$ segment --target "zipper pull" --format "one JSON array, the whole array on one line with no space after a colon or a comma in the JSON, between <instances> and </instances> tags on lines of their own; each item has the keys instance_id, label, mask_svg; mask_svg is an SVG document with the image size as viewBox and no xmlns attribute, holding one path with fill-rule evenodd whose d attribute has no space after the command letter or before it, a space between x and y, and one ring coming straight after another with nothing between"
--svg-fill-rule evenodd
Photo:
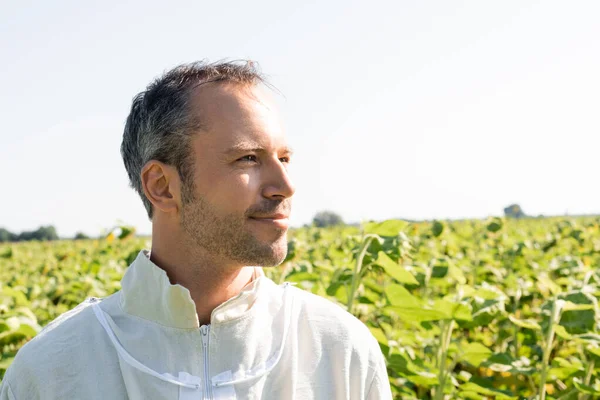
<instances>
[{"instance_id":1,"label":"zipper pull","mask_svg":"<svg viewBox=\"0 0 600 400\"><path fill-rule=\"evenodd\" d=\"M208 344L208 340L209 326L207 325L203 325L200 329L202 337L202 342L205 353L207 350Z\"/></svg>"},{"instance_id":2,"label":"zipper pull","mask_svg":"<svg viewBox=\"0 0 600 400\"><path fill-rule=\"evenodd\" d=\"M207 346L207 330L205 326L202 326L201 331L203 347L206 348Z\"/></svg>"}]
</instances>

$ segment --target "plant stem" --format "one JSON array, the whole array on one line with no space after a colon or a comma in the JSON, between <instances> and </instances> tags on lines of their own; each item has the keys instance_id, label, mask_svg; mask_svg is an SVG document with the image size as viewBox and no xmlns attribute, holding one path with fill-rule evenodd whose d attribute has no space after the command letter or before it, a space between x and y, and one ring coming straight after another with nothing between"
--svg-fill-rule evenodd
<instances>
[{"instance_id":1,"label":"plant stem","mask_svg":"<svg viewBox=\"0 0 600 400\"><path fill-rule=\"evenodd\" d=\"M571 389L562 395L556 400L564 400L569 399L572 394L577 392L577 389L575 388L573 388Z\"/></svg>"},{"instance_id":2,"label":"plant stem","mask_svg":"<svg viewBox=\"0 0 600 400\"><path fill-rule=\"evenodd\" d=\"M535 393L536 389L535 382L534 382L532 377L530 375L526 375L528 384L529 384L529 387L533 393L534 391Z\"/></svg>"},{"instance_id":3,"label":"plant stem","mask_svg":"<svg viewBox=\"0 0 600 400\"><path fill-rule=\"evenodd\" d=\"M348 312L352 313L352 308L358 284L360 280L360 273L362 266L363 260L367 250L372 240L376 238L377 236L373 234L367 234L364 238L359 251L352 277L351 289L348 297L348 301L347 308Z\"/></svg>"},{"instance_id":4,"label":"plant stem","mask_svg":"<svg viewBox=\"0 0 600 400\"><path fill-rule=\"evenodd\" d=\"M436 390L435 399L438 400L444 400L444 389L448 371L446 369L447 354L450 343L452 335L454 320L443 320L441 324L440 347L438 351L439 385L438 389Z\"/></svg>"},{"instance_id":5,"label":"plant stem","mask_svg":"<svg viewBox=\"0 0 600 400\"><path fill-rule=\"evenodd\" d=\"M555 333L554 330L554 324L559 322L560 310L557 306L557 301L555 298L552 302L552 306L548 329L544 348L542 364L542 368L540 380L539 393L539 400L545 400L546 396L546 390L545 386L546 382L549 364L549 360Z\"/></svg>"},{"instance_id":6,"label":"plant stem","mask_svg":"<svg viewBox=\"0 0 600 400\"><path fill-rule=\"evenodd\" d=\"M519 326L515 324L514 327L514 343L515 355L515 359L519 359L519 342L518 338ZM518 289L516 294L515 295L515 308L513 311L516 316L519 309L520 303L521 291L522 290Z\"/></svg>"},{"instance_id":7,"label":"plant stem","mask_svg":"<svg viewBox=\"0 0 600 400\"><path fill-rule=\"evenodd\" d=\"M595 363L594 359L590 359L586 371L586 377L585 375L584 385L589 386L590 384L591 378L595 367ZM589 395L581 395L581 398L585 400L589 398Z\"/></svg>"}]
</instances>

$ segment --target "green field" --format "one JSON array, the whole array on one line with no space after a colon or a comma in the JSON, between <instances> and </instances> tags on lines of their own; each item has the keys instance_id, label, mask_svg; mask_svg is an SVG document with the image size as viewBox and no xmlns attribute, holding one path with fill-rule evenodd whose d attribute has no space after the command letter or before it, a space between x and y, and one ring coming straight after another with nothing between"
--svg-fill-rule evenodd
<instances>
[{"instance_id":1,"label":"green field","mask_svg":"<svg viewBox=\"0 0 600 400\"><path fill-rule=\"evenodd\" d=\"M390 382L397 399L591 399L600 397L600 313L597 300L600 295L600 217L417 223L410 224L395 220L366 224L362 227L308 228L291 231L288 257L282 266L264 270L276 282L289 281L338 303L366 323L379 342L387 359ZM0 244L0 379L21 346L50 321L90 296L103 297L119 290L121 276L140 249L150 247L149 239L111 237L101 240L40 242Z\"/></svg>"}]
</instances>

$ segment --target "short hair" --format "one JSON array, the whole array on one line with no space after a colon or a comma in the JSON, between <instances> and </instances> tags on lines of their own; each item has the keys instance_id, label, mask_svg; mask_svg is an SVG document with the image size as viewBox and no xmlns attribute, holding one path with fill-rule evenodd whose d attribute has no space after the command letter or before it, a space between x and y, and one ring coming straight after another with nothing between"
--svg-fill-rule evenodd
<instances>
[{"instance_id":1,"label":"short hair","mask_svg":"<svg viewBox=\"0 0 600 400\"><path fill-rule=\"evenodd\" d=\"M175 167L182 181L182 202L192 201L195 184L193 180L194 170L193 165L194 161L191 146L191 136L204 126L204 122L191 117L190 94L195 87L210 82L228 82L245 85L254 85L266 82L256 62L248 60L214 62L200 61L180 65L168 71L148 85L146 89L134 97L129 115L126 120L120 152L129 178L130 186L138 192L146 209L149 220L153 219L153 206L144 193L141 177L142 168L149 160L156 160Z\"/></svg>"}]
</instances>

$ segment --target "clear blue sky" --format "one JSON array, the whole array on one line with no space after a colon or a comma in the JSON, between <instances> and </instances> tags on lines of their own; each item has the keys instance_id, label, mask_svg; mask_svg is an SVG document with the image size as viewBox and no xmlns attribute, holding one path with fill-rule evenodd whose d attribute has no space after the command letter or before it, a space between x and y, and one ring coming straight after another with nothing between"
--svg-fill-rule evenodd
<instances>
[{"instance_id":1,"label":"clear blue sky","mask_svg":"<svg viewBox=\"0 0 600 400\"><path fill-rule=\"evenodd\" d=\"M530 214L600 213L600 2L596 1L333 1L312 2L254 1L160 1L0 1L1 94L0 169L3 178L0 193L0 225L16 232L54 223L62 237L80 230L95 235L119 220L151 232L140 198L129 186L119 151L123 125L132 99L154 77L177 64L199 59L246 58L257 60L274 85L285 95L282 105L290 142L296 151L292 174L297 187L292 222L296 226L310 221L315 212L331 208L348 221L402 217L418 219L476 217L501 214L504 206L516 201Z\"/></svg>"}]
</instances>

